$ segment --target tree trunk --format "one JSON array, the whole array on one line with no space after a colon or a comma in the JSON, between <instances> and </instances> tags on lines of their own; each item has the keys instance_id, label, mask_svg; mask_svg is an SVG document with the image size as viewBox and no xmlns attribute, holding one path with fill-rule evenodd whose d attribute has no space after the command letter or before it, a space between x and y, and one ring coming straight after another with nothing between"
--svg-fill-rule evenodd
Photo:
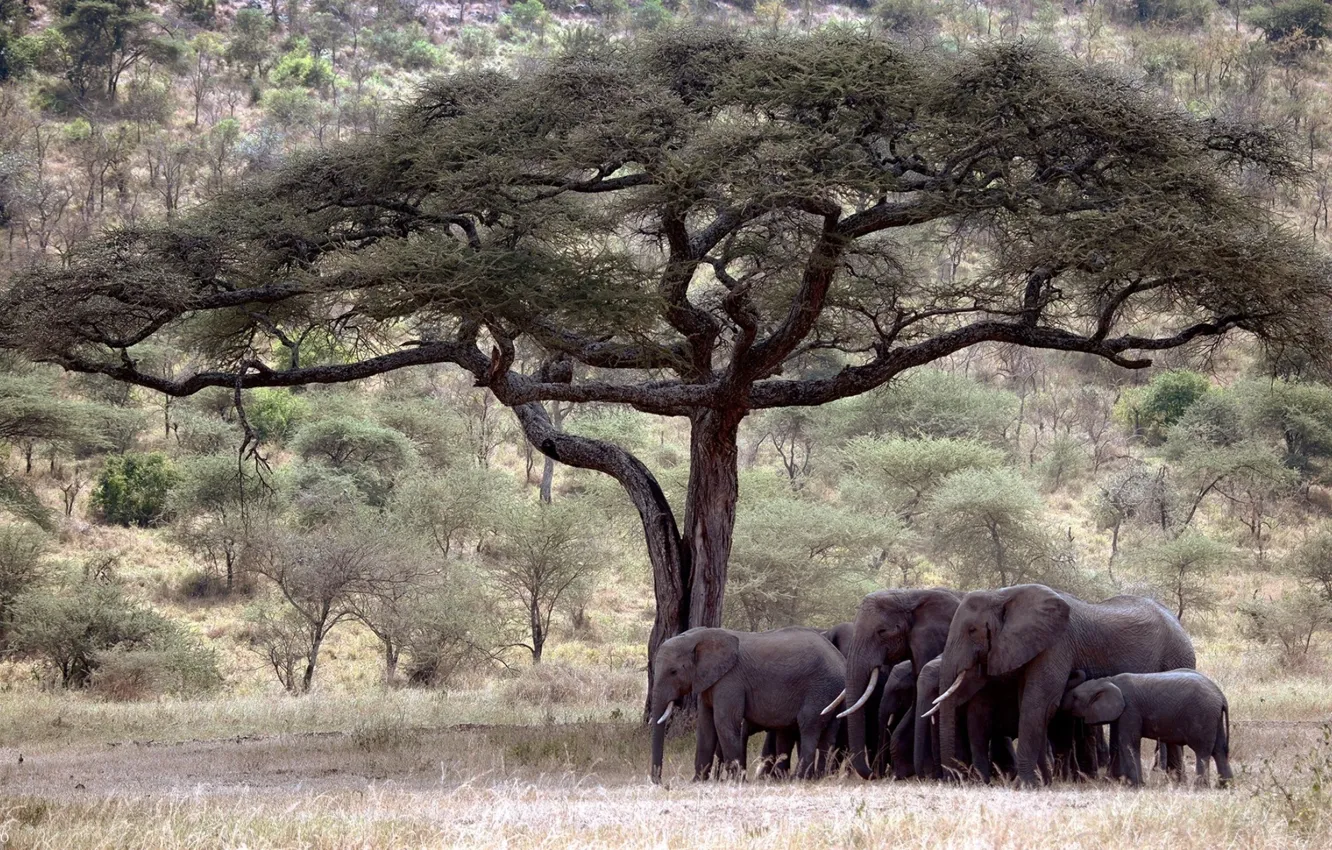
<instances>
[{"instance_id":1,"label":"tree trunk","mask_svg":"<svg viewBox=\"0 0 1332 850\"><path fill-rule=\"evenodd\" d=\"M531 652L534 665L541 663L545 637L539 604L536 594L533 593L529 611L532 646Z\"/></svg>"},{"instance_id":2,"label":"tree trunk","mask_svg":"<svg viewBox=\"0 0 1332 850\"><path fill-rule=\"evenodd\" d=\"M625 490L639 513L653 575L656 616L649 639L647 679L650 687L654 672L653 660L660 644L689 627L690 600L688 579L690 554L683 544L672 508L655 477L638 458L614 444L559 432L552 425L547 411L537 402L512 407L529 440L547 457L577 467L597 470L615 478ZM645 719L650 707L645 699Z\"/></svg>"},{"instance_id":3,"label":"tree trunk","mask_svg":"<svg viewBox=\"0 0 1332 850\"><path fill-rule=\"evenodd\" d=\"M702 410L691 415L691 442L690 475L683 533L690 554L688 574L683 576L682 584L689 590L689 627L701 626L716 627L721 625L728 561L732 542L738 493L738 427L744 415L741 411Z\"/></svg>"},{"instance_id":4,"label":"tree trunk","mask_svg":"<svg viewBox=\"0 0 1332 850\"><path fill-rule=\"evenodd\" d=\"M323 636L321 633L312 640L311 651L307 661L303 675L299 692L301 694L309 694L317 663L317 658L322 644Z\"/></svg>"},{"instance_id":5,"label":"tree trunk","mask_svg":"<svg viewBox=\"0 0 1332 850\"><path fill-rule=\"evenodd\" d=\"M548 504L552 502L552 491L555 460L545 455L539 491L540 500ZM552 410L550 415L552 426L556 431L562 432L566 411L562 404L555 402L552 406Z\"/></svg>"},{"instance_id":6,"label":"tree trunk","mask_svg":"<svg viewBox=\"0 0 1332 850\"><path fill-rule=\"evenodd\" d=\"M400 649L392 640L384 639L385 661L385 684L391 686L395 681L400 655Z\"/></svg>"}]
</instances>

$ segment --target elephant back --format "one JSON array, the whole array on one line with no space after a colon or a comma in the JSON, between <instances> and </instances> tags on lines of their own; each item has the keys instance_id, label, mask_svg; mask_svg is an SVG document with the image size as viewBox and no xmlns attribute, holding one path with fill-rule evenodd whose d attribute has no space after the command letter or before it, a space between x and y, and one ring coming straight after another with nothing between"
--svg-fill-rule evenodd
<instances>
[{"instance_id":1,"label":"elephant back","mask_svg":"<svg viewBox=\"0 0 1332 850\"><path fill-rule=\"evenodd\" d=\"M1191 638L1173 613L1155 600L1141 596L1119 595L1078 611L1079 629L1090 633L1098 639L1089 641L1098 650L1111 649L1110 653L1095 651L1076 666L1086 669L1093 678L1121 673L1154 673L1183 668L1192 669L1196 667L1196 654Z\"/></svg>"}]
</instances>

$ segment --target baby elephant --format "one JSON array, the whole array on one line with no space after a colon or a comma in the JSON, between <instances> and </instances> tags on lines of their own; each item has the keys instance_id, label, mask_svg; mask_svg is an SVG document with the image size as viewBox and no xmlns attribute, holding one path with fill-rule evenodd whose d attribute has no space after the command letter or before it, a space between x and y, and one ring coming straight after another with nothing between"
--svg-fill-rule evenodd
<instances>
[{"instance_id":1,"label":"baby elephant","mask_svg":"<svg viewBox=\"0 0 1332 850\"><path fill-rule=\"evenodd\" d=\"M1205 676L1191 669L1179 669L1161 673L1143 674L1128 673L1087 681L1067 691L1062 704L1062 709L1093 724L1111 723L1111 739L1118 742L1121 772L1134 786L1142 783L1140 752L1141 738L1148 737L1164 744L1186 745L1195 751L1198 778L1206 784L1209 758L1215 759L1222 788L1229 784L1233 776L1228 762L1229 746L1229 714L1227 700L1217 685Z\"/></svg>"}]
</instances>

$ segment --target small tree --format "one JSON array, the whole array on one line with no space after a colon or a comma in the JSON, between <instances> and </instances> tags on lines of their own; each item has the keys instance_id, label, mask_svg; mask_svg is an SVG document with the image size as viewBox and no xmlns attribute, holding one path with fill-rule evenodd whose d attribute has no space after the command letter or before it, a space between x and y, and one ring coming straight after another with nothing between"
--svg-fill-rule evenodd
<instances>
[{"instance_id":1,"label":"small tree","mask_svg":"<svg viewBox=\"0 0 1332 850\"><path fill-rule=\"evenodd\" d=\"M1147 437L1155 443L1163 440L1169 427L1181 419L1189 408L1209 392L1210 383L1206 376L1185 370L1171 370L1156 375L1147 386L1125 391L1116 409L1117 415L1130 427L1134 434Z\"/></svg>"},{"instance_id":2,"label":"small tree","mask_svg":"<svg viewBox=\"0 0 1332 850\"><path fill-rule=\"evenodd\" d=\"M522 628L530 641L514 643L529 650L534 663L540 663L549 634L554 608L564 594L577 582L590 580L599 567L594 538L575 502L532 505L526 503L511 506L504 512L497 541L486 565L496 591L521 611Z\"/></svg>"},{"instance_id":3,"label":"small tree","mask_svg":"<svg viewBox=\"0 0 1332 850\"><path fill-rule=\"evenodd\" d=\"M50 590L37 590L20 596L13 605L13 644L15 649L39 658L56 672L64 688L86 687L100 665L102 654L110 651L159 650L174 649L188 654L200 649L183 637L173 622L130 598L119 585L93 577Z\"/></svg>"},{"instance_id":4,"label":"small tree","mask_svg":"<svg viewBox=\"0 0 1332 850\"><path fill-rule=\"evenodd\" d=\"M26 526L0 525L0 650L8 649L14 620L13 607L16 600L39 585L46 578L45 559L49 545L46 537L35 529Z\"/></svg>"},{"instance_id":5,"label":"small tree","mask_svg":"<svg viewBox=\"0 0 1332 850\"><path fill-rule=\"evenodd\" d=\"M1219 570L1234 562L1234 553L1231 547L1198 532L1188 531L1178 537L1140 550L1135 559L1136 565L1163 600L1167 602L1181 621L1187 612L1203 612L1213 610L1216 600L1215 577Z\"/></svg>"},{"instance_id":6,"label":"small tree","mask_svg":"<svg viewBox=\"0 0 1332 850\"><path fill-rule=\"evenodd\" d=\"M1330 603L1332 603L1332 528L1324 526L1318 529L1289 554L1286 564L1291 573Z\"/></svg>"},{"instance_id":7,"label":"small tree","mask_svg":"<svg viewBox=\"0 0 1332 850\"><path fill-rule=\"evenodd\" d=\"M354 596L374 584L373 566L383 555L387 545L383 534L347 517L337 525L302 533L270 527L264 537L246 549L246 568L271 580L285 603L278 614L266 608L258 619L257 651L269 659L286 689L298 695L310 692L322 646L330 631L355 615ZM294 646L304 664L299 677L290 672ZM282 669L273 661L275 645L282 649Z\"/></svg>"},{"instance_id":8,"label":"small tree","mask_svg":"<svg viewBox=\"0 0 1332 850\"><path fill-rule=\"evenodd\" d=\"M247 503L251 510L262 507L267 495L263 482L256 476L239 467L234 456L213 455L191 459L183 465L169 501L170 510L174 518L171 528L172 535L195 554L203 558L209 569L209 577L221 579L225 593L235 590L236 576L249 535L245 514Z\"/></svg>"},{"instance_id":9,"label":"small tree","mask_svg":"<svg viewBox=\"0 0 1332 850\"><path fill-rule=\"evenodd\" d=\"M1299 589L1276 600L1260 600L1242 603L1238 610L1244 617L1243 623L1245 636L1260 643L1280 645L1283 662L1289 665L1306 658L1317 634L1332 628L1332 604L1321 595L1305 589Z\"/></svg>"},{"instance_id":10,"label":"small tree","mask_svg":"<svg viewBox=\"0 0 1332 850\"><path fill-rule=\"evenodd\" d=\"M900 379L842 404L850 410L847 424L853 434L870 435L894 435L906 438L933 437L968 438L993 443L1003 442L1007 430L1017 417L1019 400L1013 393L983 385L967 377L936 369L925 369L906 374Z\"/></svg>"},{"instance_id":11,"label":"small tree","mask_svg":"<svg viewBox=\"0 0 1332 850\"><path fill-rule=\"evenodd\" d=\"M893 547L900 537L900 528L895 522L869 518L832 505L786 494L767 498L742 497L745 510L738 519L730 567L731 597L735 604L728 619L740 627L754 631L791 625L837 622L855 607L861 597L877 586L878 555Z\"/></svg>"},{"instance_id":12,"label":"small tree","mask_svg":"<svg viewBox=\"0 0 1332 850\"><path fill-rule=\"evenodd\" d=\"M967 469L991 470L1003 465L1003 451L969 438L882 439L859 437L850 441L839 453L840 464L844 472L844 488L849 485L859 497L860 509L870 513L878 513L876 507L910 523L924 507L926 500L949 475Z\"/></svg>"},{"instance_id":13,"label":"small tree","mask_svg":"<svg viewBox=\"0 0 1332 850\"><path fill-rule=\"evenodd\" d=\"M938 557L948 565L958 586L965 588L1007 586L1045 578L1050 564L1051 546L1042 522L1043 504L1034 489L1009 468L987 470L967 469L949 475L930 498L925 512L929 524L931 548Z\"/></svg>"},{"instance_id":14,"label":"small tree","mask_svg":"<svg viewBox=\"0 0 1332 850\"><path fill-rule=\"evenodd\" d=\"M1098 528L1111 530L1111 546L1110 561L1112 565L1119 551L1120 535L1124 526L1131 521L1158 527L1164 532L1172 527L1175 521L1174 495L1168 487L1165 467L1152 468L1144 464L1135 464L1110 475L1098 482L1096 494L1093 499L1092 510Z\"/></svg>"},{"instance_id":15,"label":"small tree","mask_svg":"<svg viewBox=\"0 0 1332 850\"><path fill-rule=\"evenodd\" d=\"M346 473L354 479L370 505L380 507L385 505L399 473L406 469L416 455L411 443L401 432L348 416L338 416L309 423L300 429L290 443L292 450L305 460L317 459L333 469Z\"/></svg>"}]
</instances>

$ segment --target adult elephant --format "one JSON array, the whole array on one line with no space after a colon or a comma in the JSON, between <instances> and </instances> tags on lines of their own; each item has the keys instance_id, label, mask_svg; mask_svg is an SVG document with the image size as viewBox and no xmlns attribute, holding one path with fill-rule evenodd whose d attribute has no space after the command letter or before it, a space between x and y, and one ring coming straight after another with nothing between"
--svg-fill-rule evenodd
<instances>
[{"instance_id":1,"label":"adult elephant","mask_svg":"<svg viewBox=\"0 0 1332 850\"><path fill-rule=\"evenodd\" d=\"M791 628L759 633L740 632L718 628L693 628L662 643L654 660L654 679L651 696L653 727L651 776L654 782L660 782L666 724L678 700L691 693L698 696L695 779L707 778L715 753L720 751L726 772L733 774L744 763L746 731L750 729L796 729L799 737L798 777L811 778L824 770L837 724L820 710L836 695L846 675L843 656L819 633L811 629Z\"/></svg>"},{"instance_id":2,"label":"adult elephant","mask_svg":"<svg viewBox=\"0 0 1332 850\"><path fill-rule=\"evenodd\" d=\"M959 594L945 589L878 590L866 596L858 609L851 638L851 652L847 655L845 689L838 699L855 699L853 703L838 716L847 718L848 743L853 768L863 779L881 775L875 768L868 745L867 726L873 724L876 718L867 715L865 708L876 692L880 679L887 676L893 667L903 661L910 660L914 671L920 671L943 650L947 639L949 625L959 604Z\"/></svg>"},{"instance_id":3,"label":"adult elephant","mask_svg":"<svg viewBox=\"0 0 1332 850\"><path fill-rule=\"evenodd\" d=\"M942 756L947 764L956 754L956 712L947 710L966 703L994 678L1016 675L1019 685L1019 741L1016 757L1018 778L1025 785L1035 785L1037 761L1046 750L1048 725L1075 670L1093 679L1125 672L1155 672L1195 666L1193 644L1176 618L1160 604L1138 596L1118 596L1094 605L1042 585L1031 584L969 593L963 598L952 621L941 658L940 679L951 684L938 699Z\"/></svg>"}]
</instances>

